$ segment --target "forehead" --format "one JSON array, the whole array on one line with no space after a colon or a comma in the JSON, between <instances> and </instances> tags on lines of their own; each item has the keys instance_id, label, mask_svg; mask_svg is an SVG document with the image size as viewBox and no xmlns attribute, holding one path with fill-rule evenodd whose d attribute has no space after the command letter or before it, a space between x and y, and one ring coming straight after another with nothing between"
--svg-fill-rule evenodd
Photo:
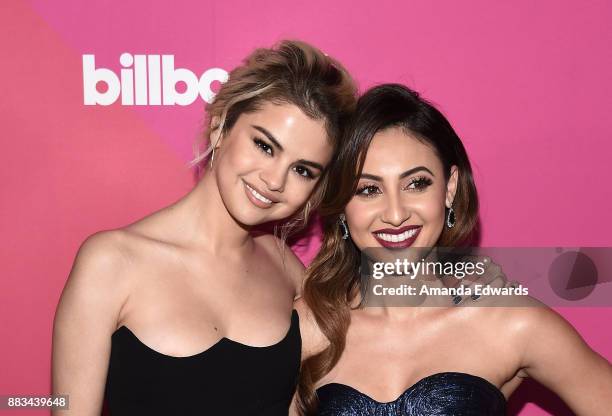
<instances>
[{"instance_id":1,"label":"forehead","mask_svg":"<svg viewBox=\"0 0 612 416\"><path fill-rule=\"evenodd\" d=\"M302 158L313 159L322 152L331 152L332 147L328 138L324 120L316 120L311 118L296 106L292 104L278 104L267 101L262 103L257 111L252 112L241 115L237 123L248 129L252 125L263 127L274 136L287 152L299 152Z\"/></svg>"},{"instance_id":2,"label":"forehead","mask_svg":"<svg viewBox=\"0 0 612 416\"><path fill-rule=\"evenodd\" d=\"M431 170L434 174L441 173L443 169L442 163L433 148L429 145L419 140L414 136L409 134L400 128L389 128L377 133L373 138L367 152L364 164L363 172L383 176L387 174L391 175L395 175L417 166L424 166Z\"/></svg>"}]
</instances>

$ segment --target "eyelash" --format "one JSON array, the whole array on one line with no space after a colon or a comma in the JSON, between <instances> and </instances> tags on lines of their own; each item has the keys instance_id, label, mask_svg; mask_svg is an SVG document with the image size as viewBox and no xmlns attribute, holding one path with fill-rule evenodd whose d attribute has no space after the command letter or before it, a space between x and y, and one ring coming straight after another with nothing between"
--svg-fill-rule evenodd
<instances>
[{"instance_id":1,"label":"eyelash","mask_svg":"<svg viewBox=\"0 0 612 416\"><path fill-rule=\"evenodd\" d=\"M427 177L423 176L419 177L416 177L411 179L408 185L403 189L413 189L418 192L420 192L424 190L433 183L431 179ZM415 188L408 188L413 185L417 185L416 186Z\"/></svg>"},{"instance_id":2,"label":"eyelash","mask_svg":"<svg viewBox=\"0 0 612 416\"><path fill-rule=\"evenodd\" d=\"M262 140L258 138L254 138L253 141L256 147L261 151L267 155L272 156L274 155L273 148L265 142Z\"/></svg>"},{"instance_id":3,"label":"eyelash","mask_svg":"<svg viewBox=\"0 0 612 416\"><path fill-rule=\"evenodd\" d=\"M314 176L312 172L307 168L303 166L299 165L299 166L294 167L294 171L302 178L306 180L310 180L314 179ZM304 169L302 170L306 173L305 175L298 172L296 169Z\"/></svg>"},{"instance_id":4,"label":"eyelash","mask_svg":"<svg viewBox=\"0 0 612 416\"><path fill-rule=\"evenodd\" d=\"M422 192L429 186L433 183L431 179L427 177L424 176L412 178L404 190L412 190L415 192ZM381 193L380 189L377 185L373 184L365 184L357 189L356 194L364 197L369 198ZM366 194L362 192L367 190L370 192ZM416 186L413 188L409 188L413 185Z\"/></svg>"},{"instance_id":5,"label":"eyelash","mask_svg":"<svg viewBox=\"0 0 612 416\"><path fill-rule=\"evenodd\" d=\"M380 190L378 186L373 184L365 184L357 189L356 194L359 195L369 198L373 197L375 194L379 194ZM366 193L362 193L367 190L371 192L367 194ZM376 190L374 191L371 190Z\"/></svg>"},{"instance_id":6,"label":"eyelash","mask_svg":"<svg viewBox=\"0 0 612 416\"><path fill-rule=\"evenodd\" d=\"M255 145L260 151L269 156L274 156L274 151L272 147L260 138L254 138L253 141ZM301 178L305 180L310 180L314 179L314 175L311 170L303 166L299 165L293 168L294 172ZM297 169L303 169L303 173L298 172Z\"/></svg>"}]
</instances>

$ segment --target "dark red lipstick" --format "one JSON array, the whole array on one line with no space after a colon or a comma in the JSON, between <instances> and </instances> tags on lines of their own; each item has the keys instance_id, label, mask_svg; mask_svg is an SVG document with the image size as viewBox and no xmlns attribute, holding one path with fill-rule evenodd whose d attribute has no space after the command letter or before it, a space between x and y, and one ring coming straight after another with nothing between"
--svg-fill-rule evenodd
<instances>
[{"instance_id":1,"label":"dark red lipstick","mask_svg":"<svg viewBox=\"0 0 612 416\"><path fill-rule=\"evenodd\" d=\"M384 247L387 248L401 249L410 247L413 244L420 233L422 226L416 225L409 225L398 228L388 228L376 230L372 234L379 244ZM415 230L413 234L408 237L401 241L391 241L396 236L400 236L412 230Z\"/></svg>"}]
</instances>

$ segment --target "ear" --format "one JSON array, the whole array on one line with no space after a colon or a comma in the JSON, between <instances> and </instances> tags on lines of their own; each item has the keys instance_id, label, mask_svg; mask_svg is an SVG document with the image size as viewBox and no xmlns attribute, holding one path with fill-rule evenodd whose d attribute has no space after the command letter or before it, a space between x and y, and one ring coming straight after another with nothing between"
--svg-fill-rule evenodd
<instances>
[{"instance_id":1,"label":"ear","mask_svg":"<svg viewBox=\"0 0 612 416\"><path fill-rule=\"evenodd\" d=\"M213 148L218 148L220 145L222 137L221 133L220 118L219 116L214 116L211 120L210 125L210 129L209 142Z\"/></svg>"},{"instance_id":2,"label":"ear","mask_svg":"<svg viewBox=\"0 0 612 416\"><path fill-rule=\"evenodd\" d=\"M446 195L446 199L445 203L447 208L450 208L454 200L456 194L458 183L458 178L459 174L457 166L453 165L450 170L450 175L449 179L447 183Z\"/></svg>"}]
</instances>

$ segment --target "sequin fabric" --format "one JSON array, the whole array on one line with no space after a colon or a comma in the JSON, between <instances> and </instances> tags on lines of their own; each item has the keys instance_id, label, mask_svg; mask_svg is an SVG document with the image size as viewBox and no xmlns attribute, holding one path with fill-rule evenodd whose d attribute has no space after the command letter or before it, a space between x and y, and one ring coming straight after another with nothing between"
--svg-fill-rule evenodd
<instances>
[{"instance_id":1,"label":"sequin fabric","mask_svg":"<svg viewBox=\"0 0 612 416\"><path fill-rule=\"evenodd\" d=\"M505 415L506 401L500 390L483 378L464 373L446 372L431 375L420 380L399 396L396 400L389 402L379 402L351 387L343 384L333 383L322 386L316 391L319 398L318 416L325 416L501 416Z\"/></svg>"}]
</instances>

